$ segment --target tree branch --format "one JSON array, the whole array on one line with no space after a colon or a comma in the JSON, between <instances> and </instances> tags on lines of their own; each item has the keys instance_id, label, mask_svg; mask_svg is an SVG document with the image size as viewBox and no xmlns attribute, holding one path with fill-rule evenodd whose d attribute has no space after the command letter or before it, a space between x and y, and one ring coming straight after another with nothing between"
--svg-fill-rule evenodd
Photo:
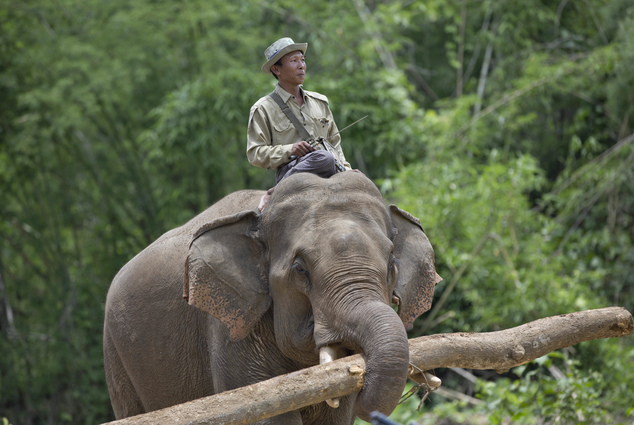
<instances>
[{"instance_id":1,"label":"tree branch","mask_svg":"<svg viewBox=\"0 0 634 425\"><path fill-rule=\"evenodd\" d=\"M360 18L364 24L366 31L372 40L375 46L375 48L386 70L393 70L397 69L395 60L389 49L384 46L383 39L381 33L373 28L371 13L364 0L353 0L353 4Z\"/></svg>"},{"instance_id":2,"label":"tree branch","mask_svg":"<svg viewBox=\"0 0 634 425\"><path fill-rule=\"evenodd\" d=\"M464 57L465 32L466 22L466 0L462 0L460 15L459 35L457 56L458 66L456 77L456 97L458 98L462 97L463 91L463 79Z\"/></svg>"},{"instance_id":3,"label":"tree branch","mask_svg":"<svg viewBox=\"0 0 634 425\"><path fill-rule=\"evenodd\" d=\"M554 350L590 340L625 336L630 334L634 328L631 314L625 308L611 307L544 318L511 329L487 333L463 333L441 334L410 339L410 362L423 370L452 367L504 371L542 356ZM140 425L160 423L201 425L206 424L220 425L225 424L243 425L322 402L331 398L341 397L358 391L362 388L365 362L361 355L354 355L325 364L305 369L245 387L149 413L112 422L109 425Z\"/></svg>"},{"instance_id":4,"label":"tree branch","mask_svg":"<svg viewBox=\"0 0 634 425\"><path fill-rule=\"evenodd\" d=\"M14 322L13 310L9 301L8 294L6 291L4 282L1 270L0 272L0 295L3 301L3 307L4 311L2 319L6 318L6 333L9 340L14 339L17 334ZM3 326L0 326L0 330L2 330ZM0 312L2 312L1 308Z\"/></svg>"},{"instance_id":5,"label":"tree branch","mask_svg":"<svg viewBox=\"0 0 634 425\"><path fill-rule=\"evenodd\" d=\"M492 56L493 48L491 43L489 42L486 47L484 57L477 88L477 100L474 106L474 119L478 119L480 114L484 95L487 77L489 72L489 68Z\"/></svg>"}]
</instances>

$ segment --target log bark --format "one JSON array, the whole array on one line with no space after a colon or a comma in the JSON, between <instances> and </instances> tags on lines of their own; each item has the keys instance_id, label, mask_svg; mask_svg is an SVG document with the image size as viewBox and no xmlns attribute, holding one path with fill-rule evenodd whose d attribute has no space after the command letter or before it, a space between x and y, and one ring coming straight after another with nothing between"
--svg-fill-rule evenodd
<instances>
[{"instance_id":1,"label":"log bark","mask_svg":"<svg viewBox=\"0 0 634 425\"><path fill-rule=\"evenodd\" d=\"M410 339L410 362L423 370L452 367L471 369L488 369L503 371L528 362L557 349L563 348L585 341L630 335L634 328L632 316L625 308L613 307L544 318L511 329L486 333L462 333L440 334ZM330 398L341 397L358 391L362 388L365 363L362 355L354 355L324 365L316 366L245 387L196 400L161 410L112 422L108 425L190 424L195 425L210 424L219 425L226 424L243 425L322 402Z\"/></svg>"},{"instance_id":2,"label":"log bark","mask_svg":"<svg viewBox=\"0 0 634 425\"><path fill-rule=\"evenodd\" d=\"M626 309L618 307L606 308L579 312L544 318L511 329L486 333L456 333L431 335L410 340L410 361L424 370L439 368L456 367L467 369L506 371L511 368L528 362L555 350L571 346L581 342L598 339L627 336L632 332L634 327L632 316Z\"/></svg>"}]
</instances>

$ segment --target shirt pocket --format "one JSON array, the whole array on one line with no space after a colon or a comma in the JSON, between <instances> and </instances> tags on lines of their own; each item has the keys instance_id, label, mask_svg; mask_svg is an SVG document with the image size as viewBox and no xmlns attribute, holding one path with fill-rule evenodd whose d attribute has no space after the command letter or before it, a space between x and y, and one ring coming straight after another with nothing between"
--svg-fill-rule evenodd
<instances>
[{"instance_id":1,"label":"shirt pocket","mask_svg":"<svg viewBox=\"0 0 634 425\"><path fill-rule=\"evenodd\" d=\"M332 121L325 117L318 117L311 118L312 124L313 134L315 134L315 137L322 137L327 138L331 127L333 125Z\"/></svg>"},{"instance_id":2,"label":"shirt pocket","mask_svg":"<svg viewBox=\"0 0 634 425\"><path fill-rule=\"evenodd\" d=\"M295 133L295 129L292 123L286 118L273 124L273 128L274 132L273 137L273 145L282 145L294 143L293 139L296 138Z\"/></svg>"}]
</instances>

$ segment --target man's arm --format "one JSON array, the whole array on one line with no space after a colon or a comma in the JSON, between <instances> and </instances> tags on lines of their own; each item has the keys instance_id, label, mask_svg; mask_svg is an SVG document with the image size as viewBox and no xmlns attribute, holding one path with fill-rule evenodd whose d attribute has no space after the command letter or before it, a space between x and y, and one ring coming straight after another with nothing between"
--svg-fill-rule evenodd
<instances>
[{"instance_id":1,"label":"man's arm","mask_svg":"<svg viewBox=\"0 0 634 425\"><path fill-rule=\"evenodd\" d=\"M247 133L247 158L252 165L264 168L276 168L290 161L293 145L273 145L271 139L272 132L269 119L261 109L254 106L251 111L249 121Z\"/></svg>"}]
</instances>

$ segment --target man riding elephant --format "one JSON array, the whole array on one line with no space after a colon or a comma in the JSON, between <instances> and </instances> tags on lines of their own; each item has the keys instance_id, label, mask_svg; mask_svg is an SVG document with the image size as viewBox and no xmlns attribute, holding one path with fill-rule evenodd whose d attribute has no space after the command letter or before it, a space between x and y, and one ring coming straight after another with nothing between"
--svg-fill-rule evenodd
<instances>
[{"instance_id":1,"label":"man riding elephant","mask_svg":"<svg viewBox=\"0 0 634 425\"><path fill-rule=\"evenodd\" d=\"M261 68L264 73L271 73L278 81L274 92L258 100L251 108L248 126L247 155L249 162L256 166L269 169L276 169L276 184L286 177L299 172L308 172L327 178L338 172L352 170L340 146L340 137L326 96L303 89L306 70L305 54L308 43L295 43L291 38L285 37L278 40L265 50L266 63ZM274 188L271 188L263 197L258 207L260 211L266 206ZM327 140L321 143L314 143L320 138Z\"/></svg>"}]
</instances>

